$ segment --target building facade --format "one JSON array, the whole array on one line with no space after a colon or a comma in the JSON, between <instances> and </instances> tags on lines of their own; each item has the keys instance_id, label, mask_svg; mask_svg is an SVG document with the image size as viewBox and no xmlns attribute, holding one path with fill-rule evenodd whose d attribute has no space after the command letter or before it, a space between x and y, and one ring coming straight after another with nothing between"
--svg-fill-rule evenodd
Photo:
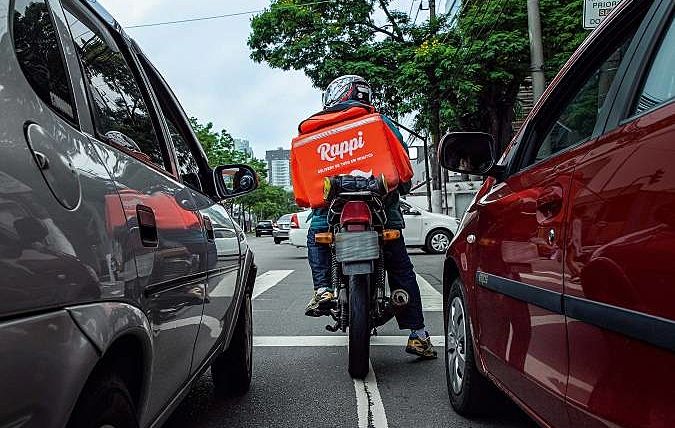
<instances>
[{"instance_id":1,"label":"building facade","mask_svg":"<svg viewBox=\"0 0 675 428\"><path fill-rule=\"evenodd\" d=\"M253 151L250 144L249 140L236 138L232 141L234 141L234 149L237 151L244 153L250 157L253 157Z\"/></svg>"},{"instance_id":2,"label":"building facade","mask_svg":"<svg viewBox=\"0 0 675 428\"><path fill-rule=\"evenodd\" d=\"M290 171L290 150L279 148L276 150L266 151L266 158L268 170L268 180L271 185L283 187L288 190L292 190Z\"/></svg>"}]
</instances>

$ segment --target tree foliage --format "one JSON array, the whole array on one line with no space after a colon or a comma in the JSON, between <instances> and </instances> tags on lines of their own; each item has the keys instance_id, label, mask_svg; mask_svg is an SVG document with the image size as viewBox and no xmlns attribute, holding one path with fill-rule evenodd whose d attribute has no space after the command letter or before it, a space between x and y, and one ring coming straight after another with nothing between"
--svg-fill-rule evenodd
<instances>
[{"instance_id":1,"label":"tree foliage","mask_svg":"<svg viewBox=\"0 0 675 428\"><path fill-rule=\"evenodd\" d=\"M483 130L494 134L503 147L511 137L517 91L529 72L529 48L526 1L517 0L465 0L456 19L449 19L441 13L436 20L423 19L418 23L405 13L390 9L390 0L331 0L322 4L303 5L307 0L274 0L268 9L252 19L250 36L248 42L253 60L278 68L303 70L317 88L323 88L334 78L343 74L359 74L369 80L377 96L375 100L384 112L396 117L409 113L415 113L416 128L431 135L434 141L443 129ZM587 34L581 27L581 0L541 0L541 8L548 75L552 76Z\"/></svg>"},{"instance_id":2,"label":"tree foliage","mask_svg":"<svg viewBox=\"0 0 675 428\"><path fill-rule=\"evenodd\" d=\"M226 130L214 131L214 127L211 122L203 124L194 118L190 118L191 125L206 154L210 167L228 164L246 164L255 170L259 179L259 187L256 191L236 199L231 202L237 205L237 213L252 212L260 218L274 218L287 213L296 211L297 207L294 203L292 195L281 187L269 185L266 180L267 176L267 166L265 162L250 156L246 153L235 150L233 137Z\"/></svg>"}]
</instances>

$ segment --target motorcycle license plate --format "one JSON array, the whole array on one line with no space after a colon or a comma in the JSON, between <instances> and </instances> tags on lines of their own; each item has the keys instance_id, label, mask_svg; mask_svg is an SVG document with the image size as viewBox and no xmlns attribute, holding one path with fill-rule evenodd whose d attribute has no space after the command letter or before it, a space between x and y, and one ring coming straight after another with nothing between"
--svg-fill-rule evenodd
<instances>
[{"instance_id":1,"label":"motorcycle license plate","mask_svg":"<svg viewBox=\"0 0 675 428\"><path fill-rule=\"evenodd\" d=\"M380 254L379 238L376 231L364 231L362 232L350 232L340 233L335 235L335 243L336 257L338 262L348 262L370 260L378 259Z\"/></svg>"}]
</instances>

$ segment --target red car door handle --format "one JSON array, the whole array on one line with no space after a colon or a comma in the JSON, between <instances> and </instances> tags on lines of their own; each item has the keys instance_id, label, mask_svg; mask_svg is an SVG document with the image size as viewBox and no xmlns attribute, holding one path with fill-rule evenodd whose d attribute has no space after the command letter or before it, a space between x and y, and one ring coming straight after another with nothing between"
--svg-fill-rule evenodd
<instances>
[{"instance_id":1,"label":"red car door handle","mask_svg":"<svg viewBox=\"0 0 675 428\"><path fill-rule=\"evenodd\" d=\"M548 220L558 215L562 211L563 203L563 198L562 189L555 187L545 190L537 199L537 216L540 221L544 220Z\"/></svg>"},{"instance_id":2,"label":"red car door handle","mask_svg":"<svg viewBox=\"0 0 675 428\"><path fill-rule=\"evenodd\" d=\"M158 238L155 215L151 208L143 205L137 205L136 210L140 236L143 246L148 247L158 247Z\"/></svg>"}]
</instances>

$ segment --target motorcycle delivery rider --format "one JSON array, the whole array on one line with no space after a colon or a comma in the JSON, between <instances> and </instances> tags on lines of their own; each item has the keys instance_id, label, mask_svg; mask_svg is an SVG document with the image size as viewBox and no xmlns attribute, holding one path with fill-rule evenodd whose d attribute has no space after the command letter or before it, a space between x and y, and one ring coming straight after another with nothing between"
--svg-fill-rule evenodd
<instances>
[{"instance_id":1,"label":"motorcycle delivery rider","mask_svg":"<svg viewBox=\"0 0 675 428\"><path fill-rule=\"evenodd\" d=\"M400 330L410 329L410 333L405 352L424 358L436 358L437 354L425 329L419 286L402 236L397 239L386 243L383 248L385 269L387 273L390 289L403 289L409 294L409 303L396 316ZM346 75L337 78L329 84L323 95L323 110L302 122L299 127L300 135L320 130L329 132L345 121L368 115L376 112L372 104L370 86L366 80L357 75ZM331 251L328 246L317 244L315 238L316 233L325 232L329 229L327 217L328 208L313 209L310 217L311 221L307 239L308 259L313 279L314 293L304 312L309 316L325 316L335 304L335 293L330 278ZM387 221L385 225L387 229L401 229L405 227L400 207L399 197L410 191L411 182L400 183L398 188L388 193L384 199ZM386 116L381 117L407 152L407 147L400 132Z\"/></svg>"}]
</instances>

